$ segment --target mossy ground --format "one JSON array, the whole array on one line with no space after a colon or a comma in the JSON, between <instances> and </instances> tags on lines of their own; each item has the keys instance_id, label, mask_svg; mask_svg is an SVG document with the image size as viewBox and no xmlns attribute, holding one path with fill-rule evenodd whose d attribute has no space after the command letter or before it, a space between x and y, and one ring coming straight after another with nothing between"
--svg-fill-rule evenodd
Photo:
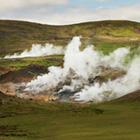
<instances>
[{"instance_id":1,"label":"mossy ground","mask_svg":"<svg viewBox=\"0 0 140 140\"><path fill-rule=\"evenodd\" d=\"M82 40L84 44L88 45L91 44L95 44L96 47L99 48L104 51L107 52L116 48L128 45L131 46L136 46L140 44L140 23L128 21L105 21L93 22L77 24L73 25L61 26L54 26L39 24L27 22L17 21L0 20L0 56L4 56L7 54L12 54L16 52L21 52L26 49L30 49L33 43L34 44L40 43L38 44L52 43L55 45L61 45L65 47L70 40L71 40L73 36L80 36L80 34L83 38Z\"/></svg>"},{"instance_id":2,"label":"mossy ground","mask_svg":"<svg viewBox=\"0 0 140 140\"><path fill-rule=\"evenodd\" d=\"M3 140L36 140L34 139L41 140L86 140L119 140L135 140L140 139L140 124L139 126L140 121L139 117L140 117L140 102L127 102L105 103L96 105L92 104L88 105L86 104L82 105L78 104L54 103L38 103L26 101L18 102L10 103L6 105L1 105L0 116L0 127L10 131L5 131L0 129L0 139ZM6 116L6 114L11 114L11 116Z\"/></svg>"},{"instance_id":3,"label":"mossy ground","mask_svg":"<svg viewBox=\"0 0 140 140\"><path fill-rule=\"evenodd\" d=\"M0 66L3 67L7 68L20 69L27 66L32 64L46 66L44 67L55 66L62 66L63 64L63 55L51 55L53 56L39 57L29 58L13 59L1 59L0 62Z\"/></svg>"},{"instance_id":4,"label":"mossy ground","mask_svg":"<svg viewBox=\"0 0 140 140\"><path fill-rule=\"evenodd\" d=\"M0 100L0 140L73 140L140 140L140 102L114 102L104 103L96 105L92 104L77 104L55 103L45 103L15 99L9 99L8 101ZM0 56L4 56L8 54L12 54L16 52L20 52L26 49L29 49L33 43L53 43L57 45L66 45L74 35L82 35L84 45L91 44L95 44L96 48L107 54L119 47L131 47L132 53L128 60L133 57L140 43L140 24L135 22L125 21L111 21L95 22L66 26L60 26L62 27L37 24L25 22L9 21L0 21ZM0 66L3 67L18 69L25 67L31 64L39 64L47 67L53 65L63 65L63 56L48 56L48 57L16 59L8 60L0 60Z\"/></svg>"}]
</instances>

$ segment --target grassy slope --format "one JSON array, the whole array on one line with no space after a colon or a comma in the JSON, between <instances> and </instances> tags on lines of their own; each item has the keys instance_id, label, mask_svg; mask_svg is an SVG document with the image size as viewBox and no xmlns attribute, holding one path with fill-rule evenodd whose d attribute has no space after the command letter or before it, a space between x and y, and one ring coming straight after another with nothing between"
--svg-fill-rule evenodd
<instances>
[{"instance_id":1,"label":"grassy slope","mask_svg":"<svg viewBox=\"0 0 140 140\"><path fill-rule=\"evenodd\" d=\"M61 104L49 104L37 103L15 99L9 99L9 101L1 101L0 97L0 140L47 140L116 140L136 140L140 139L140 132L139 134L140 126L140 102L130 102L120 103L120 102L86 106L81 105ZM134 47L139 45L140 37L140 24L132 22L124 21L111 21L87 23L76 25L57 27L45 25L30 23L26 22L6 21L0 21L0 56L10 53L21 51L26 48L30 48L32 43L44 43L47 41L61 45L67 44L67 40L68 41L75 35L80 35L84 36L84 44L93 43L100 49L107 53L118 47L128 45ZM10 60L0 60L0 65L5 67L9 66L15 68L20 68L27 65L31 63L40 64L47 66L54 65L62 65L62 56L49 56L51 57L39 58L29 58L18 60L12 60L12 64ZM135 41L130 39L133 38L139 38ZM59 57L61 61L57 61ZM54 61L54 57L56 58Z\"/></svg>"},{"instance_id":2,"label":"grassy slope","mask_svg":"<svg viewBox=\"0 0 140 140\"><path fill-rule=\"evenodd\" d=\"M96 48L104 52L104 53L108 53L119 47L125 47L129 46L133 50L139 46L140 42L140 23L128 21L109 21L91 22L65 26L52 26L33 23L28 22L16 21L0 20L0 56L4 56L7 54L12 54L16 52L20 52L26 49L29 49L33 43L42 43L40 44L49 43L53 43L57 45L64 45L64 46L70 41L73 36L78 35L82 35L83 37L82 41L83 41L84 46L88 44L95 44ZM10 60L0 60L0 63L1 67L20 68L26 66L30 64L41 64L48 67L48 66L53 65L57 65L61 64L63 56L57 56L58 60L54 61L51 60L45 57L37 58L27 58L19 60L20 59L14 60L13 58L12 64Z\"/></svg>"},{"instance_id":3,"label":"grassy slope","mask_svg":"<svg viewBox=\"0 0 140 140\"><path fill-rule=\"evenodd\" d=\"M62 66L63 64L63 55L50 55L52 56L41 57L33 58L35 57L31 58L13 59L4 59L0 60L0 66L5 68L20 69L25 67L31 64L41 65L46 67L53 66Z\"/></svg>"},{"instance_id":4,"label":"grassy slope","mask_svg":"<svg viewBox=\"0 0 140 140\"><path fill-rule=\"evenodd\" d=\"M17 101L12 103L11 102L1 106L0 115L0 139L3 140L36 140L34 139L41 140L99 140L136 140L140 139L140 132L139 134L140 126L140 111L139 113L140 107L140 102L110 103L95 105L83 105L61 104L50 104L36 103L25 101ZM12 116L8 116L9 113Z\"/></svg>"},{"instance_id":5,"label":"grassy slope","mask_svg":"<svg viewBox=\"0 0 140 140\"><path fill-rule=\"evenodd\" d=\"M66 45L71 38L76 35L82 35L83 37L84 44L87 44L94 43L97 47L105 52L108 52L116 48L129 45L130 46L137 46L139 45L140 37L140 23L128 21L107 21L93 22L77 24L73 25L63 26L52 26L33 23L28 22L16 21L0 20L0 56L4 56L6 54L23 51L25 49L29 49L33 43L39 43L43 44L47 42L56 44L57 45Z\"/></svg>"}]
</instances>

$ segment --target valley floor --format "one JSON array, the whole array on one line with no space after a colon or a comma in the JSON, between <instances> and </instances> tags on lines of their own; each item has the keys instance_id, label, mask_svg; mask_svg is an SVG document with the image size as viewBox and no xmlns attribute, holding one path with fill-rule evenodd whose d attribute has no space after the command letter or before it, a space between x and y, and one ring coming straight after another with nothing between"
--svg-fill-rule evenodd
<instances>
[{"instance_id":1,"label":"valley floor","mask_svg":"<svg viewBox=\"0 0 140 140\"><path fill-rule=\"evenodd\" d=\"M111 102L97 105L89 104L70 104L62 103L64 104L52 103L48 104L41 103L37 103L30 101L20 101L11 99L11 102L1 103L0 108L0 140L60 140L136 140L140 139L140 102L126 102L128 101L122 102Z\"/></svg>"}]
</instances>

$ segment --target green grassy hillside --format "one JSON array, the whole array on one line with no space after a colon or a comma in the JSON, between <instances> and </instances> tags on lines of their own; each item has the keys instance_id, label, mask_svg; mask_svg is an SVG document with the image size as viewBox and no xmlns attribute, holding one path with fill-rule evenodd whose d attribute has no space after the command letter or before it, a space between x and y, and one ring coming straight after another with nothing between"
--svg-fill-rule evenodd
<instances>
[{"instance_id":1,"label":"green grassy hillside","mask_svg":"<svg viewBox=\"0 0 140 140\"><path fill-rule=\"evenodd\" d=\"M33 43L38 43L42 44L47 43L53 43L57 45L66 45L70 39L74 36L78 35L82 35L84 44L89 44L93 43L98 49L102 50L106 53L113 50L113 49L124 46L135 46L137 47L140 43L140 23L128 21L107 21L91 22L72 25L62 26L53 26L34 23L19 21L0 20L0 56L3 56L7 54L11 54L15 52L20 52L26 49L30 48Z\"/></svg>"},{"instance_id":2,"label":"green grassy hillside","mask_svg":"<svg viewBox=\"0 0 140 140\"><path fill-rule=\"evenodd\" d=\"M14 98L2 97L3 101L1 103L0 108L0 140L136 140L140 139L140 132L139 134L140 126L140 102L113 102L95 105L91 104L82 104L84 105L76 104L69 104L63 103L65 104L50 103L44 104L46 103L36 103L32 101L26 101Z\"/></svg>"},{"instance_id":3,"label":"green grassy hillside","mask_svg":"<svg viewBox=\"0 0 140 140\"><path fill-rule=\"evenodd\" d=\"M140 140L140 113L139 90L132 99L130 95L118 100L106 103L98 104L79 104L57 103L45 103L25 100L7 96L0 92L0 140ZM57 45L66 45L71 38L76 35L82 35L83 39L82 40L84 45L94 43L97 49L102 50L105 54L119 47L127 46L131 46L131 55L138 51L136 48L140 46L140 23L128 21L107 21L83 23L74 25L64 26L52 26L33 23L17 21L0 20L0 56L3 56L7 54L12 54L15 52L20 52L25 49L29 49L33 43L53 43ZM12 70L15 75L25 71L29 69L28 65L32 64L37 65L42 65L47 67L52 65L59 66L63 66L63 55L55 55L36 58L27 58L7 60L0 59L0 74ZM33 75L35 73L29 73ZM131 57L127 59L131 59Z\"/></svg>"}]
</instances>

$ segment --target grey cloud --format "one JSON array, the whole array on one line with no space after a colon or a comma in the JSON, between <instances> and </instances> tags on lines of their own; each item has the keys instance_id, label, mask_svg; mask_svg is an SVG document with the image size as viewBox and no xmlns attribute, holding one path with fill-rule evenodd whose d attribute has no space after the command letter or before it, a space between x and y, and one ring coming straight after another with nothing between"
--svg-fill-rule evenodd
<instances>
[{"instance_id":1,"label":"grey cloud","mask_svg":"<svg viewBox=\"0 0 140 140\"><path fill-rule=\"evenodd\" d=\"M27 7L35 5L60 5L67 4L68 2L68 0L8 0L8 2L5 0L0 0L0 11L4 11L16 9L24 7Z\"/></svg>"},{"instance_id":2,"label":"grey cloud","mask_svg":"<svg viewBox=\"0 0 140 140\"><path fill-rule=\"evenodd\" d=\"M137 5L125 6L118 7L113 9L112 8L108 9L103 8L95 9L90 10L85 8L77 7L74 8L70 7L65 8L60 6L56 6L36 5L24 8L24 7L18 9L14 9L11 11L4 12L0 12L0 18L15 19L22 20L26 20L35 22L39 22L49 24L55 24L59 25L66 24L70 24L74 23L91 21L115 19L131 20L140 21L140 4Z\"/></svg>"}]
</instances>

